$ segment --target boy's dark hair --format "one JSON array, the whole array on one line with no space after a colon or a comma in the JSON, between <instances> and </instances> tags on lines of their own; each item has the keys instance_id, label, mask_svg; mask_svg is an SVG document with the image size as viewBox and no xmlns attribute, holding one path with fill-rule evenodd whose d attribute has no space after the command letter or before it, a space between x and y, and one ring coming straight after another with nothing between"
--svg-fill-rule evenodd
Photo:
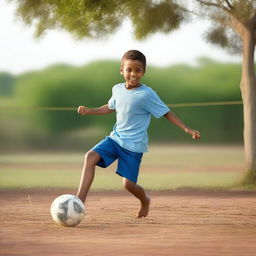
<instances>
[{"instance_id":1,"label":"boy's dark hair","mask_svg":"<svg viewBox=\"0 0 256 256\"><path fill-rule=\"evenodd\" d=\"M144 70L145 73L146 69L146 58L144 54L137 50L130 50L126 52L123 56L121 62L121 68L123 65L124 61L129 59L132 60L136 60L141 62L143 66Z\"/></svg>"}]
</instances>

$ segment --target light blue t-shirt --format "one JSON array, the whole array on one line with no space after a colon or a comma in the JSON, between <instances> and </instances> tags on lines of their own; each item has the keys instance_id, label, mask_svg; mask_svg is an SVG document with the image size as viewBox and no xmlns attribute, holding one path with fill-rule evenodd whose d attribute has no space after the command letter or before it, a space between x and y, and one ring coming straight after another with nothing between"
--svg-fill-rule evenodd
<instances>
[{"instance_id":1,"label":"light blue t-shirt","mask_svg":"<svg viewBox=\"0 0 256 256\"><path fill-rule=\"evenodd\" d=\"M132 89L126 89L125 83L121 83L116 85L112 87L112 96L108 102L108 107L111 109L116 111L116 122L111 133L109 137L118 143L122 147L128 150L135 152L146 152L147 150L148 139L147 130L151 119L151 115L157 118L159 118L171 110L166 106L153 89L143 84L139 87Z\"/></svg>"}]
</instances>

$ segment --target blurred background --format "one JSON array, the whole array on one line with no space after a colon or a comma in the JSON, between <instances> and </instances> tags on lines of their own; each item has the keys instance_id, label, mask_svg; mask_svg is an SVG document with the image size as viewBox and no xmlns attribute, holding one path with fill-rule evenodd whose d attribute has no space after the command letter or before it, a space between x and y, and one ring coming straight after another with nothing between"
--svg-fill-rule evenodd
<instances>
[{"instance_id":1,"label":"blurred background","mask_svg":"<svg viewBox=\"0 0 256 256\"><path fill-rule=\"evenodd\" d=\"M76 111L38 110L37 107L75 107L79 105L85 105L91 107L96 107L106 104L111 95L111 89L114 84L123 81L119 73L120 62L116 61L98 61L79 67L64 65L55 65L41 70L14 75L6 72L0 73L1 111L0 119L1 123L0 130L0 151L37 150L53 149L58 150L82 150L92 145L99 140L110 133L115 121L115 115L99 116L79 116ZM184 65L174 65L164 68L159 68L152 66L148 66L147 73L142 82L153 87L167 104L227 101L235 101L240 100L239 82L240 72L240 65L233 63L221 63L205 58L201 58L196 66ZM172 107L173 111L181 117L188 126L198 129L202 132L202 139L196 143L242 144L242 105L219 106ZM171 125L163 118L158 120L153 118L149 131L150 142L175 143L194 143L185 133L176 127Z\"/></svg>"},{"instance_id":2,"label":"blurred background","mask_svg":"<svg viewBox=\"0 0 256 256\"><path fill-rule=\"evenodd\" d=\"M157 33L142 41L137 41L133 38L131 25L127 20L122 26L112 37L99 40L85 39L78 41L74 39L66 32L57 30L49 32L40 39L34 39L34 27L25 26L15 15L15 3L2 0L0 5L1 23L1 38L0 43L1 49L0 80L0 151L7 151L56 149L61 150L81 150L92 145L110 132L115 120L114 115L102 117L82 117L77 115L75 111L58 111L36 110L36 107L76 107L80 105L95 107L106 104L111 95L111 89L113 85L124 80L119 73L120 59L124 52L130 49L138 49L146 54L148 61L148 69L143 82L155 89L166 104L241 100L239 87L241 71L238 56L229 55L224 51L206 43L203 39L204 30L208 26L207 22L200 21L184 25L181 30L168 34ZM211 106L172 108L189 126L201 130L203 139L198 143L209 143L242 144L242 105L230 105L228 106ZM164 119L152 121L149 132L151 142L186 143L192 143L182 131L170 125ZM188 47L187 42L193 38L193 42Z\"/></svg>"},{"instance_id":3,"label":"blurred background","mask_svg":"<svg viewBox=\"0 0 256 256\"><path fill-rule=\"evenodd\" d=\"M230 101L241 101L240 93L241 61L239 56L234 56L205 42L202 35L209 24L204 21L191 22L178 31L168 34L156 33L143 41L137 41L133 38L131 25L128 20L110 37L98 40L92 39L75 40L67 32L56 30L50 31L39 39L35 39L33 26L26 26L15 16L15 5L6 1L0 1L0 46L1 50L0 77L0 149L1 187L13 187L23 186L14 181L14 177L33 176L34 170L41 170L45 173L36 172L35 180L44 176L47 169L56 171L60 170L77 171L72 183L69 175L66 184L60 182L56 173L56 183L52 186L69 186L77 186L84 153L92 146L110 133L115 121L115 115L99 116L79 116L75 110L43 110L37 108L60 107L75 108L80 105L96 107L106 104L111 95L111 89L114 84L124 81L119 71L120 67L120 59L125 51L132 49L138 49L146 55L148 63L147 70L143 82L154 89L166 104L170 104ZM242 136L243 125L242 104L228 105L179 107L175 105L172 109L189 127L200 130L202 137L200 141L194 141L185 133L162 118L152 120L149 130L151 150L144 163L144 170L151 170L154 166L165 175L178 170L216 171L231 170L235 171L235 176L220 177L214 185L221 185L225 177L229 186L243 169ZM24 186L45 186L51 184L48 180L43 184L25 182ZM184 186L184 181L192 179L184 176L180 182L171 187ZM177 180L162 175L161 185L164 181ZM170 189L169 183L159 188ZM206 181L215 179L207 174ZM99 188L106 188L104 181ZM150 176L148 182L157 179ZM202 180L195 183L197 185L203 184ZM62 171L62 179L66 175ZM152 184L147 186L152 189Z\"/></svg>"}]
</instances>

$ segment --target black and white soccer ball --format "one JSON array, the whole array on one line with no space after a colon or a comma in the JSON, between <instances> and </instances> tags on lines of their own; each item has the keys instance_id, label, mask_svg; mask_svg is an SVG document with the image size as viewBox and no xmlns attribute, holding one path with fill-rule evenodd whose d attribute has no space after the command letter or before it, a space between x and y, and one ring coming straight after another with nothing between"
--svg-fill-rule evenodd
<instances>
[{"instance_id":1,"label":"black and white soccer ball","mask_svg":"<svg viewBox=\"0 0 256 256\"><path fill-rule=\"evenodd\" d=\"M83 203L79 198L74 195L69 194L65 194L58 197L52 202L50 210L53 220L58 224L63 226L70 227L76 226L84 219L85 213L85 207Z\"/></svg>"}]
</instances>

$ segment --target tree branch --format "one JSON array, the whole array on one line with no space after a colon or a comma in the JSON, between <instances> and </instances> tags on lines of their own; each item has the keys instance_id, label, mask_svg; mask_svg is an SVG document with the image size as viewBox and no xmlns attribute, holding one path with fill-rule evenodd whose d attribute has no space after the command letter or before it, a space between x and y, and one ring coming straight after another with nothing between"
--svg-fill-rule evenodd
<instances>
[{"instance_id":1,"label":"tree branch","mask_svg":"<svg viewBox=\"0 0 256 256\"><path fill-rule=\"evenodd\" d=\"M217 0L218 3L215 2L215 3L207 1L201 0L194 0L196 1L203 5L210 6L222 9L224 11L230 14L230 10L221 3L223 1ZM229 0L225 0L227 1Z\"/></svg>"},{"instance_id":2,"label":"tree branch","mask_svg":"<svg viewBox=\"0 0 256 256\"><path fill-rule=\"evenodd\" d=\"M190 14L192 14L196 16L198 16L198 13L197 13L193 11L188 9L189 8L181 7L180 5L179 9L182 11L186 12Z\"/></svg>"},{"instance_id":3,"label":"tree branch","mask_svg":"<svg viewBox=\"0 0 256 256\"><path fill-rule=\"evenodd\" d=\"M242 37L244 30L244 24L238 19L233 14L231 10L227 7L223 5L223 0L218 0L215 2L206 1L202 0L194 0L201 4L207 6L211 6L220 9L225 12L229 16L230 20L229 25L240 37ZM229 1L230 0L225 0L226 3L233 8ZM256 22L256 17L255 18L255 24ZM256 14L254 15L256 16ZM256 27L256 24L255 25Z\"/></svg>"},{"instance_id":4,"label":"tree branch","mask_svg":"<svg viewBox=\"0 0 256 256\"><path fill-rule=\"evenodd\" d=\"M225 0L225 1L230 9L234 8L233 7L231 3L230 4L229 0Z\"/></svg>"},{"instance_id":5,"label":"tree branch","mask_svg":"<svg viewBox=\"0 0 256 256\"><path fill-rule=\"evenodd\" d=\"M234 16L232 15L230 15L230 26L241 38L242 40L245 29L245 25L239 20Z\"/></svg>"},{"instance_id":6,"label":"tree branch","mask_svg":"<svg viewBox=\"0 0 256 256\"><path fill-rule=\"evenodd\" d=\"M255 30L256 28L256 12L249 21L249 26L253 27L251 28Z\"/></svg>"},{"instance_id":7,"label":"tree branch","mask_svg":"<svg viewBox=\"0 0 256 256\"><path fill-rule=\"evenodd\" d=\"M204 5L211 6L213 6L219 8L221 7L219 4L206 1L200 0L194 0Z\"/></svg>"}]
</instances>

